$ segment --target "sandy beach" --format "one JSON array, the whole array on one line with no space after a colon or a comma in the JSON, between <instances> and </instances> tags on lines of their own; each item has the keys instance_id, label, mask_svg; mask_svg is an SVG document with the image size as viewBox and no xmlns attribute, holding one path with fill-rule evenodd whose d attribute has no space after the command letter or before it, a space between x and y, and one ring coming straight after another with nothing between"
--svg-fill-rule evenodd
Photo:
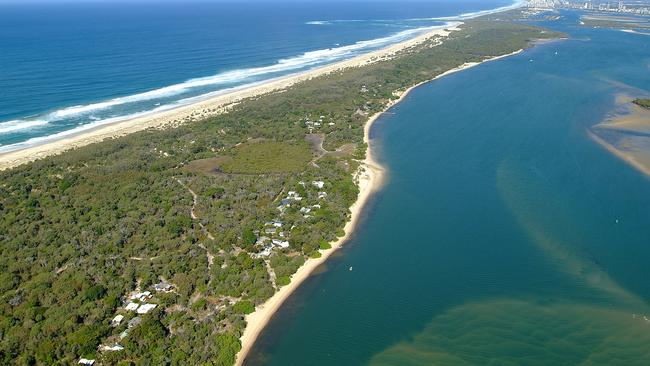
<instances>
[{"instance_id":1,"label":"sandy beach","mask_svg":"<svg viewBox=\"0 0 650 366\"><path fill-rule=\"evenodd\" d=\"M650 151L647 147L648 141L647 135L650 130L650 111L632 103L635 98L625 94L621 94L616 97L617 110L619 111L605 121L594 126L588 132L589 137L596 142L602 147L645 175L650 177ZM609 138L598 135L604 131L609 132ZM614 133L615 138L611 139Z\"/></svg>"},{"instance_id":2,"label":"sandy beach","mask_svg":"<svg viewBox=\"0 0 650 366\"><path fill-rule=\"evenodd\" d=\"M617 148L594 133L590 131L587 131L588 136L606 150L625 162L632 167L636 169L650 178L650 167L648 161L643 161L633 154L628 152L625 152Z\"/></svg>"},{"instance_id":3,"label":"sandy beach","mask_svg":"<svg viewBox=\"0 0 650 366\"><path fill-rule=\"evenodd\" d=\"M356 201L350 208L351 218L344 228L345 235L331 243L331 249L321 251L322 257L314 259L308 259L302 267L292 276L290 284L283 287L263 304L258 306L254 312L246 316L247 325L241 338L242 347L237 356L236 365L239 366L243 364L246 357L252 348L257 338L276 312L287 298L303 283L318 266L322 264L339 248L349 239L360 217L364 207L373 194L380 189L386 178L386 171L373 157L369 132L375 121L384 113L407 97L412 90L422 85L443 77L478 65L482 63L500 59L521 53L522 49L509 54L493 57L480 62L467 63L443 73L431 79L413 86L397 94L399 98L391 102L383 111L372 116L366 123L364 127L364 141L367 145L366 157L355 177L356 182L359 188L359 195Z\"/></svg>"},{"instance_id":4,"label":"sandy beach","mask_svg":"<svg viewBox=\"0 0 650 366\"><path fill-rule=\"evenodd\" d=\"M304 72L290 75L255 85L238 89L195 103L149 115L94 127L87 130L51 141L17 150L0 153L0 170L7 169L52 155L56 155L68 150L109 139L151 128L164 128L176 126L185 123L199 120L225 112L232 106L245 99L283 90L295 84L335 72L350 68L358 67L389 59L399 52L417 45L433 37L445 37L460 26L462 22L453 22L444 27L434 29L418 36L391 46L343 61Z\"/></svg>"}]
</instances>

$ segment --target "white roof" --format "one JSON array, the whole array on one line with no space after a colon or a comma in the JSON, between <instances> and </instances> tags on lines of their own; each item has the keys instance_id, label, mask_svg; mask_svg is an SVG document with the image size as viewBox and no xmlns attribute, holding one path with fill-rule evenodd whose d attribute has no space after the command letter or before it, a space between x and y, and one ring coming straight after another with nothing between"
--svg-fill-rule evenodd
<instances>
[{"instance_id":1,"label":"white roof","mask_svg":"<svg viewBox=\"0 0 650 366\"><path fill-rule=\"evenodd\" d=\"M143 298L151 295L151 292L149 291L143 291L145 292L135 293L134 293L130 295L130 299L141 299Z\"/></svg>"},{"instance_id":2,"label":"white roof","mask_svg":"<svg viewBox=\"0 0 650 366\"><path fill-rule=\"evenodd\" d=\"M81 358L78 362L78 364L91 365L92 365L96 362L95 361L94 359L89 359Z\"/></svg>"},{"instance_id":3,"label":"white roof","mask_svg":"<svg viewBox=\"0 0 650 366\"><path fill-rule=\"evenodd\" d=\"M124 316L120 314L118 314L112 319L112 323L115 324L119 324L123 320Z\"/></svg>"},{"instance_id":4,"label":"white roof","mask_svg":"<svg viewBox=\"0 0 650 366\"><path fill-rule=\"evenodd\" d=\"M274 245L277 245L283 248L288 248L289 246L289 242L287 241L282 241L277 239L273 239L273 241L272 241Z\"/></svg>"},{"instance_id":5,"label":"white roof","mask_svg":"<svg viewBox=\"0 0 650 366\"><path fill-rule=\"evenodd\" d=\"M271 251L272 251L272 247L266 247L265 249L261 251L258 255L261 256L266 256L270 255Z\"/></svg>"},{"instance_id":6,"label":"white roof","mask_svg":"<svg viewBox=\"0 0 650 366\"><path fill-rule=\"evenodd\" d=\"M154 309L157 307L157 304L143 304L137 309L137 313L140 314L145 314Z\"/></svg>"},{"instance_id":7,"label":"white roof","mask_svg":"<svg viewBox=\"0 0 650 366\"><path fill-rule=\"evenodd\" d=\"M126 305L125 309L131 311L135 311L138 307L139 305L136 303L131 302Z\"/></svg>"},{"instance_id":8,"label":"white roof","mask_svg":"<svg viewBox=\"0 0 650 366\"><path fill-rule=\"evenodd\" d=\"M174 286L170 283L166 282L163 281L154 285L154 289L157 291L166 291L172 288Z\"/></svg>"},{"instance_id":9,"label":"white roof","mask_svg":"<svg viewBox=\"0 0 650 366\"><path fill-rule=\"evenodd\" d=\"M124 347L118 344L113 345L109 346L104 345L100 346L100 350L105 351L120 351L124 349Z\"/></svg>"}]
</instances>

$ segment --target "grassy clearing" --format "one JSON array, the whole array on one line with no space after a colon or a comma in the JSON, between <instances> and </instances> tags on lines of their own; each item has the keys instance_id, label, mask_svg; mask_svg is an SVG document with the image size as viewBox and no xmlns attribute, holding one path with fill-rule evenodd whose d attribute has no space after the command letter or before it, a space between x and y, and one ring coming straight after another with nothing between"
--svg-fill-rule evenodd
<instances>
[{"instance_id":1,"label":"grassy clearing","mask_svg":"<svg viewBox=\"0 0 650 366\"><path fill-rule=\"evenodd\" d=\"M224 164L233 160L231 156L217 156L217 157L195 160L187 164L183 169L189 172L207 174L216 174L221 172L221 166Z\"/></svg>"},{"instance_id":2,"label":"grassy clearing","mask_svg":"<svg viewBox=\"0 0 650 366\"><path fill-rule=\"evenodd\" d=\"M262 142L248 142L238 146L234 149L232 157L229 161L225 161L221 166L222 172L237 174L254 174L300 172L312 158L312 154L308 145L306 142L286 142L264 141Z\"/></svg>"}]
</instances>

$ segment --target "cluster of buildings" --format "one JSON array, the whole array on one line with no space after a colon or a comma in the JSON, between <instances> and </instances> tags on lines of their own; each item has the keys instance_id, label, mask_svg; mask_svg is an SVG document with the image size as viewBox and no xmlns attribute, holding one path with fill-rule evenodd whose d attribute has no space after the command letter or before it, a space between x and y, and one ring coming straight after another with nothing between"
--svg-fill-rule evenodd
<instances>
[{"instance_id":1,"label":"cluster of buildings","mask_svg":"<svg viewBox=\"0 0 650 366\"><path fill-rule=\"evenodd\" d=\"M138 314L145 314L154 309L158 305L145 302L153 297L150 291L145 291L138 293L133 293L130 295L128 304L125 306L125 310L130 311L134 311Z\"/></svg>"},{"instance_id":2,"label":"cluster of buildings","mask_svg":"<svg viewBox=\"0 0 650 366\"><path fill-rule=\"evenodd\" d=\"M569 9L576 9L596 11L622 13L640 15L650 15L650 2L636 1L617 1L595 0L528 0L526 5L531 8L542 9L558 9L562 8Z\"/></svg>"},{"instance_id":3,"label":"cluster of buildings","mask_svg":"<svg viewBox=\"0 0 650 366\"><path fill-rule=\"evenodd\" d=\"M259 230L254 232L257 236L256 244L262 246L264 249L256 256L263 257L270 255L274 247L285 249L289 247L289 241L285 239L285 234L282 228L284 224L280 220L276 220L265 223L263 231L261 233Z\"/></svg>"},{"instance_id":4,"label":"cluster of buildings","mask_svg":"<svg viewBox=\"0 0 650 366\"><path fill-rule=\"evenodd\" d=\"M290 244L283 228L284 224L281 220L276 219L272 221L266 222L263 229L254 231L257 238L256 244L263 247L263 250L255 255L257 257L265 257L270 255L275 247L282 249L289 248ZM320 203L306 204L304 198L296 191L288 191L286 197L282 198L277 208L282 216L286 211L292 207L299 207L298 212L302 214L305 219L310 218L313 211L321 208ZM320 180L314 180L310 184L318 190L316 196L319 201L327 197L327 192L323 191L326 183ZM304 188L308 188L308 183L301 181L298 184ZM290 230L295 229L295 225L290 228Z\"/></svg>"},{"instance_id":5,"label":"cluster of buildings","mask_svg":"<svg viewBox=\"0 0 650 366\"><path fill-rule=\"evenodd\" d=\"M119 334L119 340L126 338L131 330L142 322L140 315L147 314L158 306L158 304L147 302L153 300L153 294L149 291L133 292L129 295L121 313L116 314L112 320L110 325L114 328L120 326L127 317L129 313L135 313L136 316L128 320L126 329ZM125 348L116 342L111 344L104 344L99 346L99 351L104 352L111 352L120 351ZM170 283L164 281L154 285L153 288L156 292L163 292L165 293L173 291L174 286ZM81 358L78 362L78 364L88 365L93 366L96 360L92 359Z\"/></svg>"},{"instance_id":6,"label":"cluster of buildings","mask_svg":"<svg viewBox=\"0 0 650 366\"><path fill-rule=\"evenodd\" d=\"M331 127L331 126L335 126L335 123L331 121L326 123L325 120L326 117L324 115L320 115L318 119L312 120L309 116L305 116L304 120L305 126L309 129L309 133L313 133L314 130L318 130L319 129L324 125L326 124Z\"/></svg>"}]
</instances>

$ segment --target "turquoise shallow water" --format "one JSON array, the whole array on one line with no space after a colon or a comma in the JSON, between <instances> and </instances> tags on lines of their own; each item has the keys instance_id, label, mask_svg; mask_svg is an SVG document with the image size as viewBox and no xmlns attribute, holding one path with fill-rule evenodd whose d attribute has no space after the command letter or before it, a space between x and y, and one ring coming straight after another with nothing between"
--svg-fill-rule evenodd
<instances>
[{"instance_id":1,"label":"turquoise shallow water","mask_svg":"<svg viewBox=\"0 0 650 366\"><path fill-rule=\"evenodd\" d=\"M522 54L464 71L418 88L372 128L373 147L390 172L387 184L368 206L352 240L290 298L259 339L247 363L270 365L649 365L650 360L650 306L650 180L591 141L586 131L608 114L618 93L641 94L650 92L650 47L646 37L610 30L577 28L577 13L567 12L560 22L542 24L571 34L570 40L541 45Z\"/></svg>"}]
</instances>

